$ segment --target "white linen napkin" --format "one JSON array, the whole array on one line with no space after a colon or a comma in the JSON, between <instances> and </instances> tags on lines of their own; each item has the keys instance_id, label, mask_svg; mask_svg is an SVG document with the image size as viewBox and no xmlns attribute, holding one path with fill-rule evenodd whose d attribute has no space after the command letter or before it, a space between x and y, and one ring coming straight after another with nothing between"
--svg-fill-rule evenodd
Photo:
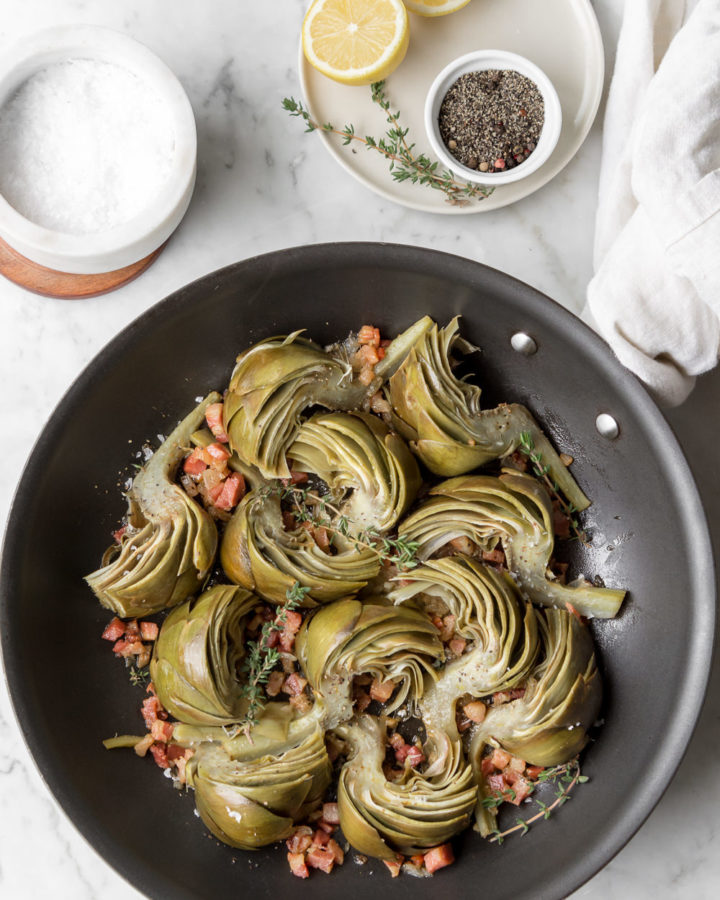
<instances>
[{"instance_id":1,"label":"white linen napkin","mask_svg":"<svg viewBox=\"0 0 720 900\"><path fill-rule=\"evenodd\" d=\"M660 401L673 405L683 402L692 389L696 376L716 365L720 351L720 63L720 0L699 0L683 25L684 3L679 0L627 0L605 118L594 258L595 274L588 287L584 317L607 340L620 361L640 377Z\"/></svg>"}]
</instances>

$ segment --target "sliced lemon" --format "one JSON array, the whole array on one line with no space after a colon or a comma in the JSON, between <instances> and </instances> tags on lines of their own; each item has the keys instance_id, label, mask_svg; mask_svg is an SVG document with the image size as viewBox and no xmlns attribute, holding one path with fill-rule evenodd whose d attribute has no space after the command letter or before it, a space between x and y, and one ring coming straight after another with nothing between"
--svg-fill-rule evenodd
<instances>
[{"instance_id":1,"label":"sliced lemon","mask_svg":"<svg viewBox=\"0 0 720 900\"><path fill-rule=\"evenodd\" d=\"M400 64L407 50L409 37L408 18L403 0L314 0L307 13L302 28L302 44L305 55L310 64L328 77L345 84L356 85L367 84L384 79Z\"/></svg>"},{"instance_id":2,"label":"sliced lemon","mask_svg":"<svg viewBox=\"0 0 720 900\"><path fill-rule=\"evenodd\" d=\"M404 0L404 3L408 10L425 17L434 17L446 15L456 11L462 8L468 4L471 0Z\"/></svg>"}]
</instances>

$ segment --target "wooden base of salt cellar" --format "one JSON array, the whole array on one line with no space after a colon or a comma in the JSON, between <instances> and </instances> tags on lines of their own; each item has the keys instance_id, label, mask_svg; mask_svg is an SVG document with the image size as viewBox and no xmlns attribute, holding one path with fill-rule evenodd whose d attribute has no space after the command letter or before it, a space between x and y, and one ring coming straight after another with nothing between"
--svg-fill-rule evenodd
<instances>
[{"instance_id":1,"label":"wooden base of salt cellar","mask_svg":"<svg viewBox=\"0 0 720 900\"><path fill-rule=\"evenodd\" d=\"M91 275L84 275L60 272L40 265L23 256L0 238L0 275L28 290L41 295L63 299L81 299L94 297L120 288L138 276L148 268L163 250L165 243L143 259L126 267L110 272Z\"/></svg>"}]
</instances>

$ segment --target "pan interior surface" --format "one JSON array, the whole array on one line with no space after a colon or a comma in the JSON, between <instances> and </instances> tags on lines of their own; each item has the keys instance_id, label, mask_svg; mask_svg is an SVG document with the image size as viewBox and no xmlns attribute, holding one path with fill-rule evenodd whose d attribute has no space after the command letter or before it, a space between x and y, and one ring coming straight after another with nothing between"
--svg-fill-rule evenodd
<instances>
[{"instance_id":1,"label":"pan interior surface","mask_svg":"<svg viewBox=\"0 0 720 900\"><path fill-rule=\"evenodd\" d=\"M481 349L475 364L487 407L502 400L526 403L559 449L574 457L573 474L594 503L584 518L593 542L572 547L572 569L631 592L618 619L592 624L605 683L604 721L584 755L583 772L591 778L555 816L497 847L468 831L456 842L458 862L433 879L398 878L391 887L398 898L490 893L494 900L564 896L594 874L623 846L652 810L679 763L699 712L709 669L714 619L714 583L709 539L698 493L674 436L646 393L599 339L567 312L529 287L483 265L429 250L380 244L330 244L279 251L214 272L174 294L135 321L105 348L73 385L45 427L21 480L7 529L2 566L2 641L6 672L21 729L48 784L78 828L110 864L150 897L235 897L245 888L258 898L299 893L281 851L270 849L246 855L211 840L195 815L192 797L176 792L150 762L142 763L131 752L104 752L100 741L117 733L139 733L142 696L99 636L110 615L100 608L81 578L95 567L125 509L120 491L143 442L168 431L192 406L195 397L226 385L237 353L261 338L302 328L318 342L328 343L369 322L391 337L426 313L442 324L459 313L462 335ZM336 897L345 890L362 899L387 889L389 875L380 861L354 866L350 860L329 878L313 877L314 898ZM609 412L621 426L615 441L598 435L595 418ZM510 339L519 331L531 335L538 347L533 355L514 351Z\"/></svg>"}]
</instances>

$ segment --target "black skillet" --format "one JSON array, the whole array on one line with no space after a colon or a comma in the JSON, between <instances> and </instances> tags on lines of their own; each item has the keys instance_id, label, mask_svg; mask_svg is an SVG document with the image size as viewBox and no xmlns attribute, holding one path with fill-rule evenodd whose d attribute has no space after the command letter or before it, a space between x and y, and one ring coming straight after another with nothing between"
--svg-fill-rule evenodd
<instances>
[{"instance_id":1,"label":"black skillet","mask_svg":"<svg viewBox=\"0 0 720 900\"><path fill-rule=\"evenodd\" d=\"M68 815L97 851L141 892L161 898L236 898L248 890L255 897L370 898L391 889L396 900L487 895L495 900L563 897L593 875L624 845L652 810L679 764L699 712L709 672L714 619L714 584L711 550L700 499L679 446L661 414L637 381L618 363L605 345L573 316L531 288L499 272L461 258L412 247L376 244L334 244L287 249L229 266L178 291L137 319L104 349L73 384L44 429L21 480L7 528L2 564L1 623L5 669L19 722L40 771ZM503 398L529 405L560 449L575 457L573 473L594 502L584 521L594 537L589 547L571 546L573 569L631 591L619 619L593 624L605 679L604 723L584 755L583 772L591 778L557 814L499 847L468 831L456 841L458 863L429 880L401 877L391 883L381 863L347 864L329 877L317 873L306 883L292 878L280 849L244 854L216 843L193 814L193 798L176 793L151 762L126 751L106 752L100 742L107 736L143 728L138 711L142 696L99 636L107 618L81 580L97 564L125 507L119 491L140 443L170 429L202 393L226 385L236 353L262 337L303 328L317 341L327 343L368 322L392 336L427 312L440 323L461 313L463 334L482 349L477 368L488 406ZM621 428L615 441L598 435L594 421L600 412L612 413ZM530 356L514 351L509 341L518 331L531 335L539 349Z\"/></svg>"}]
</instances>

